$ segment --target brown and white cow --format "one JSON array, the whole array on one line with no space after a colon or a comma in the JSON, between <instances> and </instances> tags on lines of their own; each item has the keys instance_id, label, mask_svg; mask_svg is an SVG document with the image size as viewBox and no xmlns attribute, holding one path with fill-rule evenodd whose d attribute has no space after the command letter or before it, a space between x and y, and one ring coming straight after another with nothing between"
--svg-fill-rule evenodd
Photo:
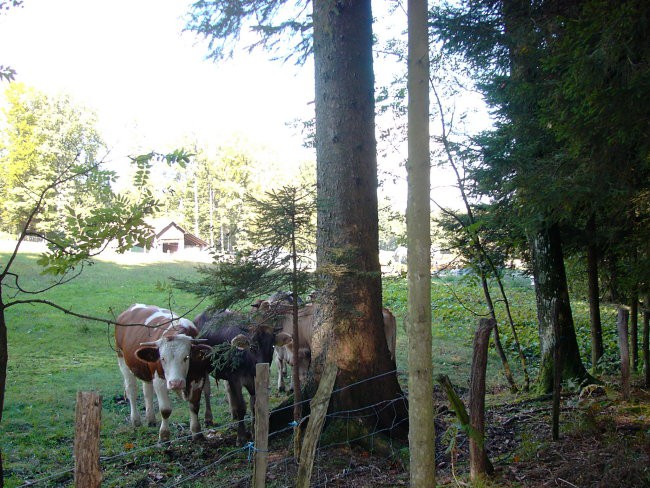
<instances>
[{"instance_id":1,"label":"brown and white cow","mask_svg":"<svg viewBox=\"0 0 650 488\"><path fill-rule=\"evenodd\" d=\"M142 380L145 405L145 419L149 425L156 425L156 420L153 405L153 392L155 391L162 420L159 432L159 442L170 440L169 420L172 409L168 392L172 390L180 394L188 401L190 409L190 428L194 438L200 437L200 424L198 417L203 381L210 366L209 355L211 347L197 343L198 330L191 320L179 317L169 310L150 305L134 304L118 316L115 337L119 366L123 376L127 397L129 401L131 422L134 427L141 425L141 418L137 406L137 379Z\"/></svg>"},{"instance_id":2,"label":"brown and white cow","mask_svg":"<svg viewBox=\"0 0 650 488\"><path fill-rule=\"evenodd\" d=\"M311 346L315 306L312 302L298 309L298 356L297 361L294 359L293 344L275 348L278 364L278 391L285 391L285 378L288 363L294 368L297 362L301 385L305 383L311 360ZM276 315L276 328L293 335L293 326L292 303L285 298L273 300L277 293L266 301L258 301L252 304L253 309L264 303L268 303L267 307ZM382 308L385 336L391 360L395 362L396 340L397 329L395 317L389 309ZM293 382L291 382L289 390L293 390Z\"/></svg>"}]
</instances>

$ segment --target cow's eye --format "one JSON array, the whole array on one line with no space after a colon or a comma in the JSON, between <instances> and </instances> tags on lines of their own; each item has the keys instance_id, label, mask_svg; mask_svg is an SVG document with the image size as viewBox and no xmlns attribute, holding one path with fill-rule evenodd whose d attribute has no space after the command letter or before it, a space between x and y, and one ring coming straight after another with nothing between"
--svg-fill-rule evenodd
<instances>
[{"instance_id":1,"label":"cow's eye","mask_svg":"<svg viewBox=\"0 0 650 488\"><path fill-rule=\"evenodd\" d=\"M160 358L161 362L165 362L165 358L163 357Z\"/></svg>"},{"instance_id":2,"label":"cow's eye","mask_svg":"<svg viewBox=\"0 0 650 488\"><path fill-rule=\"evenodd\" d=\"M185 356L184 360L187 361L191 358L190 357L188 354L187 356Z\"/></svg>"}]
</instances>

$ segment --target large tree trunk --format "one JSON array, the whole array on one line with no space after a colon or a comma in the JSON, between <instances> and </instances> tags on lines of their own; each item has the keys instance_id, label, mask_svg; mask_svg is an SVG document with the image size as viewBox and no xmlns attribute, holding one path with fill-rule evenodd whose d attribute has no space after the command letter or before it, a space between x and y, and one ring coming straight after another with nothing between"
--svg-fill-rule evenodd
<instances>
[{"instance_id":1,"label":"large tree trunk","mask_svg":"<svg viewBox=\"0 0 650 488\"><path fill-rule=\"evenodd\" d=\"M426 0L409 0L408 5L408 158L407 167L408 189L407 215L408 265L408 360L409 416L410 478L412 487L435 487L435 443L433 389L431 311L430 170L429 141L429 50Z\"/></svg>"},{"instance_id":2,"label":"large tree trunk","mask_svg":"<svg viewBox=\"0 0 650 488\"><path fill-rule=\"evenodd\" d=\"M374 80L372 60L372 17L370 0L315 0L313 4L317 175L318 200L317 259L322 292L314 323L313 353L313 372L318 378L326 361L335 362L339 368L336 389L356 384L334 394L331 409L345 410L371 406L368 411L379 418L379 425L405 433L407 412L402 398L402 394L384 336L381 303L381 279L378 255L378 220L376 143L374 129ZM377 427L377 418L366 417L373 429Z\"/></svg>"},{"instance_id":3,"label":"large tree trunk","mask_svg":"<svg viewBox=\"0 0 650 488\"><path fill-rule=\"evenodd\" d=\"M597 364L604 352L603 348L602 329L600 310L600 292L599 287L598 264L599 255L597 245L593 243L596 229L595 218L592 216L588 221L586 231L587 237L590 242L587 246L587 265L588 295L590 314L591 338L591 353L592 371L596 370Z\"/></svg>"},{"instance_id":4,"label":"large tree trunk","mask_svg":"<svg viewBox=\"0 0 650 488\"><path fill-rule=\"evenodd\" d=\"M5 318L5 311L4 304L2 300L2 296L0 293L0 424L2 421L2 416L4 408L4 403L6 383L8 358L8 337ZM0 487L4 486L3 466L2 457L2 445L0 445Z\"/></svg>"},{"instance_id":5,"label":"large tree trunk","mask_svg":"<svg viewBox=\"0 0 650 488\"><path fill-rule=\"evenodd\" d=\"M554 332L554 321L559 321L558 327L562 338L562 376L563 380L576 379L580 382L586 379L591 379L581 360L574 327L565 272L560 232L556 223L547 228L543 229L531 237L531 252L532 256L539 327L540 347L540 368L538 382L540 389L547 394L553 390L553 352L556 339Z\"/></svg>"}]
</instances>

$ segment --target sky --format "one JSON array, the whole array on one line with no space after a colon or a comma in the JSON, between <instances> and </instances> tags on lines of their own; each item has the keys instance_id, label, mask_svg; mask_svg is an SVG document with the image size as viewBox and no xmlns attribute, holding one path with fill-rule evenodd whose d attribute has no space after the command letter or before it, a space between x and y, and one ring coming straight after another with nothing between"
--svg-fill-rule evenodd
<instances>
[{"instance_id":1,"label":"sky","mask_svg":"<svg viewBox=\"0 0 650 488\"><path fill-rule=\"evenodd\" d=\"M16 80L50 94L64 93L72 95L74 100L97 113L99 129L111 150L109 160L126 161L126 155L174 149L188 140L197 140L205 145L217 145L237 134L265 147L289 168L297 168L300 161L315 159L314 153L303 148L301 134L286 124L296 120L310 120L313 116L313 67L310 61L303 67L271 60L269 54L259 50L250 53L242 48L232 59L217 62L206 60L207 49L204 42L183 30L190 0L25 0L22 8L12 9L0 15L0 64L12 66L17 72ZM406 186L404 170L398 166L405 156L405 149L388 158L379 158L380 169L397 174L397 178L388 180L381 191L391 195L397 207L403 209L406 201ZM449 174L433 172L434 188L443 204L451 204L457 192L449 191ZM387 82L392 76L390 62L375 62L377 82ZM407 20L403 10L392 14L394 30L402 29Z\"/></svg>"},{"instance_id":2,"label":"sky","mask_svg":"<svg viewBox=\"0 0 650 488\"><path fill-rule=\"evenodd\" d=\"M146 150L172 147L188 137L216 141L235 133L249 135L262 143L269 143L287 153L301 153L301 139L285 124L296 118L311 118L313 111L313 68L269 61L269 54L240 52L235 59L217 63L205 59L208 50L190 33L183 34L184 20L190 1L174 0L25 0L23 8L13 9L0 16L0 64L9 65L17 71L17 80L51 94L66 93L98 114L100 130L119 157L121 148L141 144Z\"/></svg>"}]
</instances>

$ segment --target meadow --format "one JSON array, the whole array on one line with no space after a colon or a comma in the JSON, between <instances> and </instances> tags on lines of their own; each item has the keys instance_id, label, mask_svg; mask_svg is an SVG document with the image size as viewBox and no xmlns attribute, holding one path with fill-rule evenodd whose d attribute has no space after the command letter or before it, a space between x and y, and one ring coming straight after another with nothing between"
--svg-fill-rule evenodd
<instances>
[{"instance_id":1,"label":"meadow","mask_svg":"<svg viewBox=\"0 0 650 488\"><path fill-rule=\"evenodd\" d=\"M155 486L151 481L157 463L175 464L169 455L156 451L157 429L144 427L133 431L128 422L128 409L113 344L113 327L105 323L72 317L46 305L20 306L8 308L9 359L5 407L0 431L5 471L5 486L16 487L38 480L37 486L72 486L72 479L75 396L79 390L93 390L102 395L101 455L103 459L119 459L105 468L104 486ZM172 288L169 283L169 277L192 279L197 275L195 263L169 260L154 262L131 254L128 260L99 260L71 282L51 289L39 296L76 312L101 318L113 319L133 302L162 305L192 318L202 308L197 297ZM447 374L458 388L467 388L471 358L471 338L480 314L485 312L477 286L471 280L451 277L434 280L432 297L434 342L433 351L435 374ZM516 275L507 281L518 330L530 361L535 355L536 320L534 294L528 278ZM398 377L406 390L407 341L402 319L406 311L406 279L387 277L384 281L384 303L398 316L398 344L397 359ZM38 254L19 254L13 269L20 277L23 289L45 288L51 279L40 274L36 261ZM510 395L496 355L492 351L488 366L488 402L496 402L502 395ZM172 438L188 435L188 411L180 400L176 400L172 417ZM223 389L220 385L213 397L217 424L227 424L230 420ZM503 327L502 334L516 378L521 382L521 374L508 331ZM587 311L583 302L574 305L577 326L582 337L588 329ZM609 331L615 318L612 311L604 311L604 321ZM272 387L272 404L276 405L286 398ZM6 262L7 253L0 253L0 262ZM230 443L230 432L220 434ZM165 479L175 476L173 472L165 472ZM121 476L129 470L129 482ZM273 364L271 376L274 385L275 368ZM182 486L205 486L199 482ZM535 374L533 362L530 366L533 379Z\"/></svg>"}]
</instances>

